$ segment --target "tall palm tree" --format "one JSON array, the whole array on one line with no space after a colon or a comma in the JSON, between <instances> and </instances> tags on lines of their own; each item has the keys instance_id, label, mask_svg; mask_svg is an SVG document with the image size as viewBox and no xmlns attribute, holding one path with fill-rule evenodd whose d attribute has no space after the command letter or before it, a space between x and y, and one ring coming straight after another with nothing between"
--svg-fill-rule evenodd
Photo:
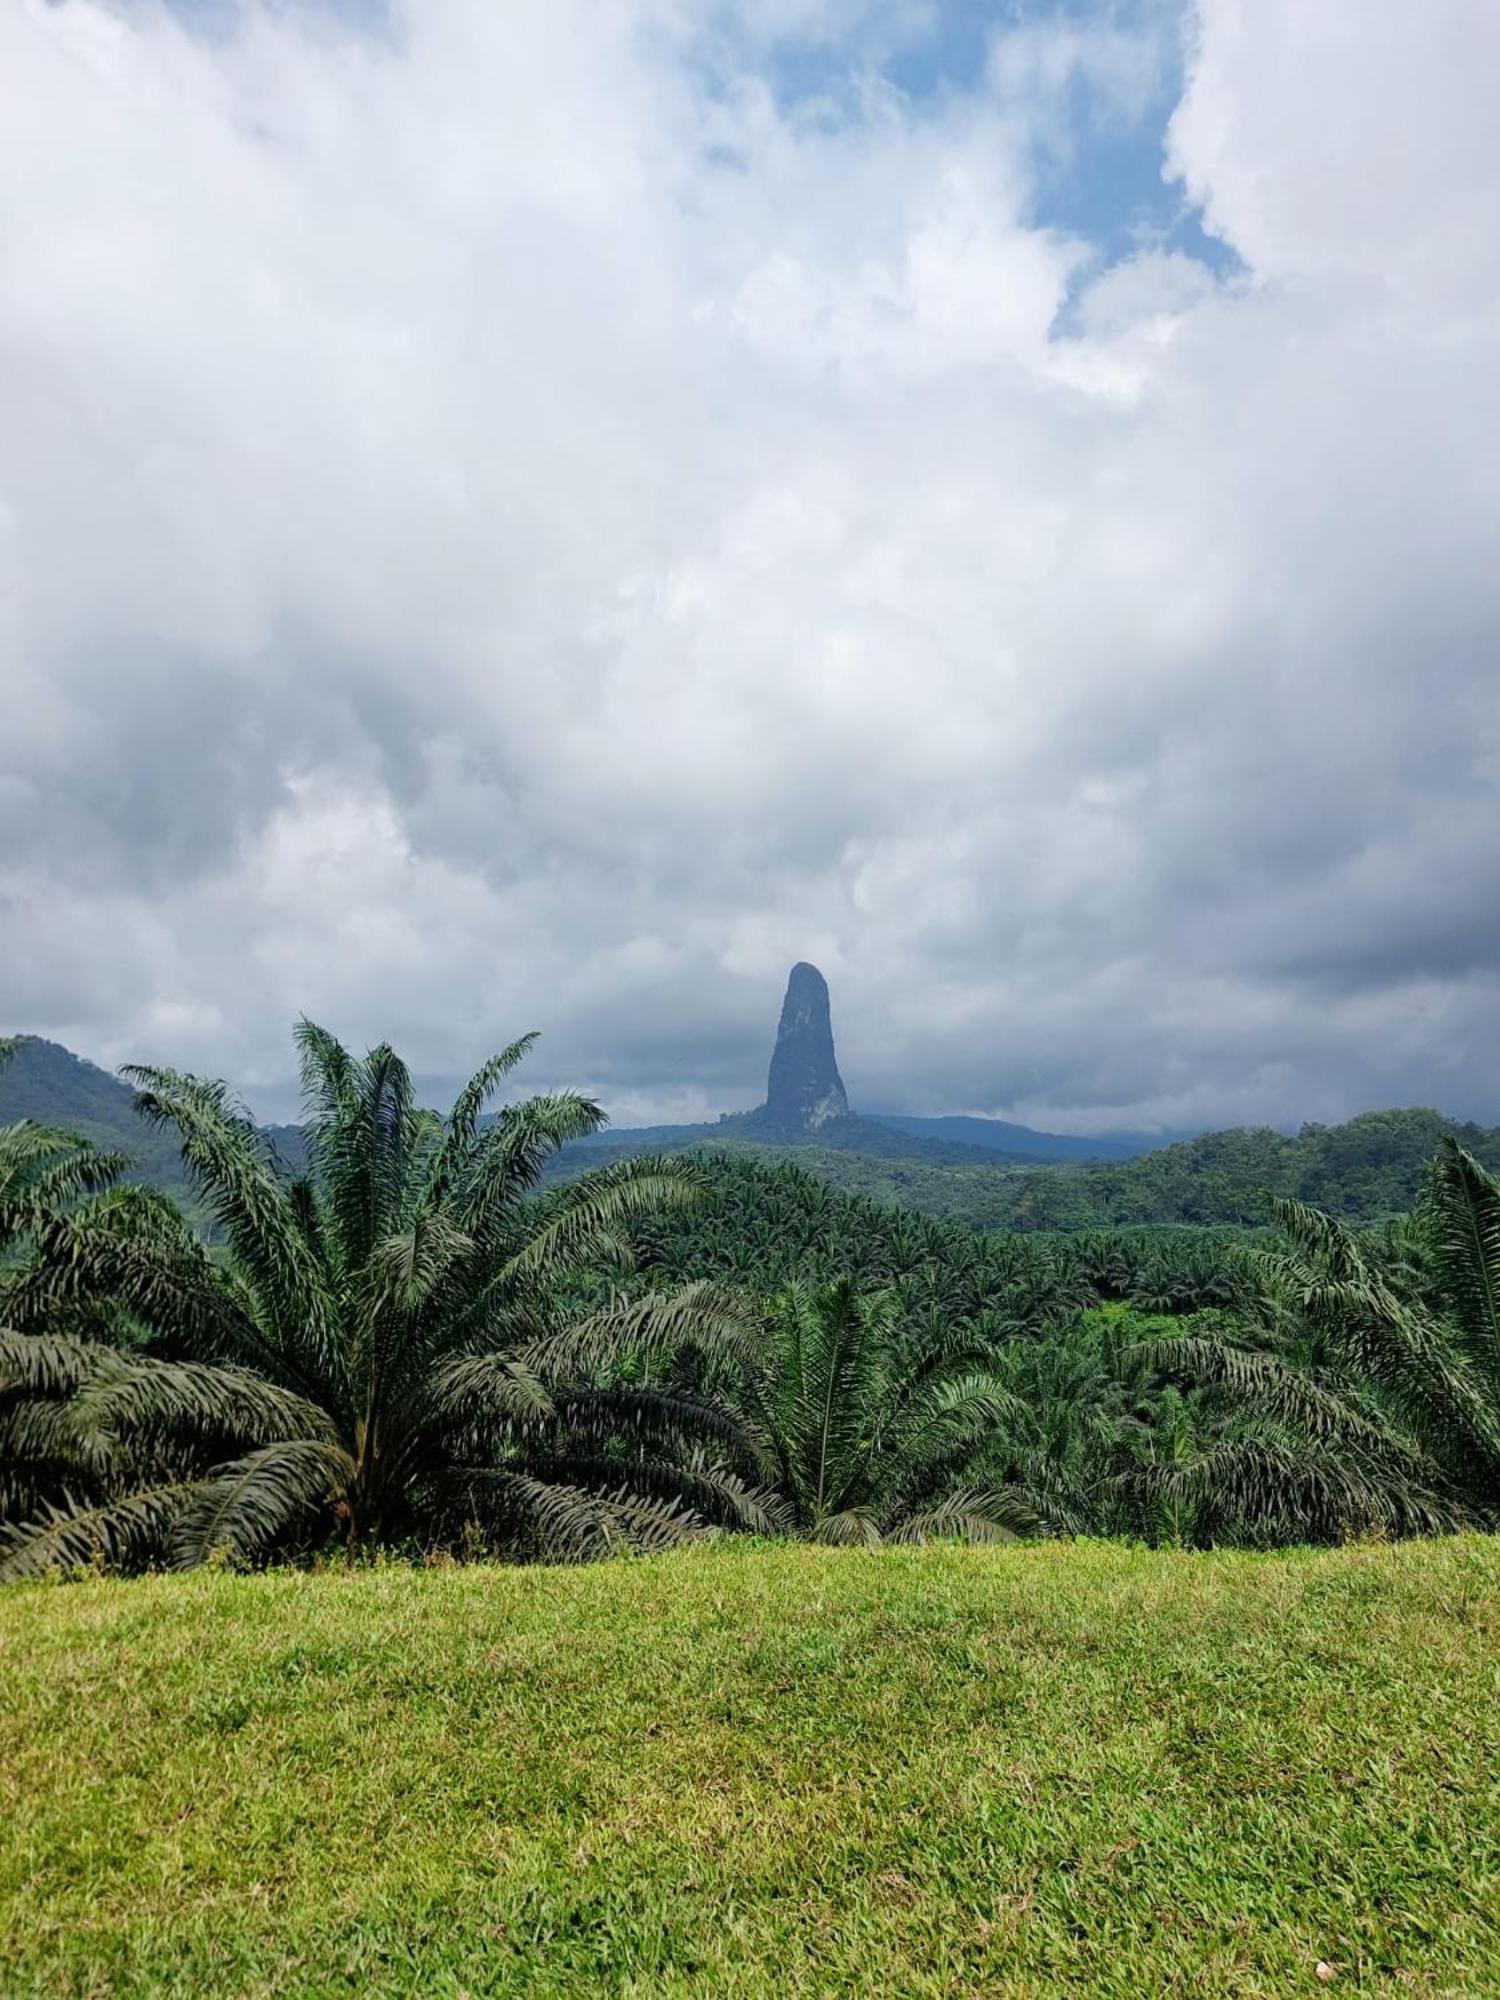
<instances>
[{"instance_id":1,"label":"tall palm tree","mask_svg":"<svg viewBox=\"0 0 1500 2000\"><path fill-rule=\"evenodd\" d=\"M1321 1539L1368 1531L1401 1533L1500 1521L1500 1183L1451 1139L1434 1162L1409 1228L1387 1239L1399 1256L1380 1263L1345 1224L1293 1200L1275 1204L1284 1245L1257 1261L1268 1306L1260 1341L1186 1339L1158 1343L1151 1357L1164 1370L1217 1388L1229 1417L1222 1434L1193 1463L1173 1468L1170 1477L1215 1520L1234 1518L1285 1539L1298 1534Z\"/></svg>"},{"instance_id":2,"label":"tall palm tree","mask_svg":"<svg viewBox=\"0 0 1500 2000\"><path fill-rule=\"evenodd\" d=\"M245 1562L337 1532L348 1544L416 1540L532 1554L581 1555L668 1542L698 1529L701 1501L719 1518L766 1525L756 1494L694 1446L717 1422L713 1409L655 1384L664 1362L693 1345L723 1364L747 1351L748 1331L735 1300L704 1283L579 1306L568 1295L584 1273L628 1269L631 1226L646 1215L694 1199L698 1176L683 1164L633 1158L538 1194L543 1165L564 1142L602 1127L600 1108L574 1092L534 1096L484 1119L484 1107L536 1038L525 1036L481 1067L443 1120L416 1107L407 1067L383 1044L360 1061L307 1020L297 1030L306 1105L307 1174L288 1176L224 1085L162 1069L135 1068L140 1112L173 1128L220 1243L206 1247L169 1200L141 1189L116 1189L33 1217L31 1262L8 1286L11 1331L0 1334L0 1406L54 1486L61 1454L69 1493L8 1526L0 1571L12 1575L85 1562L196 1564L218 1551Z\"/></svg>"},{"instance_id":3,"label":"tall palm tree","mask_svg":"<svg viewBox=\"0 0 1500 2000\"><path fill-rule=\"evenodd\" d=\"M861 1291L847 1278L815 1289L794 1281L772 1302L764 1349L722 1394L736 1405L759 1478L774 1491L776 1525L813 1540L871 1545L892 1541L1012 1539L1037 1527L1034 1513L1018 1495L968 1477L977 1454L996 1423L1011 1412L1011 1399L998 1375L974 1352L956 1347L914 1363L904 1349L899 1299L890 1289Z\"/></svg>"}]
</instances>

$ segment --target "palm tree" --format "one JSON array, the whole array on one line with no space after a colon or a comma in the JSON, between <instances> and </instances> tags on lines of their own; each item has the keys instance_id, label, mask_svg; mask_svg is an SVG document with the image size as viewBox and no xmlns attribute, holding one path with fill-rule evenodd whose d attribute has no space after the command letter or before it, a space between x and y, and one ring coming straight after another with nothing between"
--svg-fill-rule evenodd
<instances>
[{"instance_id":1,"label":"palm tree","mask_svg":"<svg viewBox=\"0 0 1500 2000\"><path fill-rule=\"evenodd\" d=\"M0 1127L0 1278L18 1260L25 1242L41 1217L92 1191L108 1186L125 1166L121 1155L99 1153L84 1139L25 1119ZM14 1057L22 1037L0 1037L0 1070Z\"/></svg>"},{"instance_id":2,"label":"palm tree","mask_svg":"<svg viewBox=\"0 0 1500 2000\"><path fill-rule=\"evenodd\" d=\"M7 1322L6 1304L36 1235L48 1219L109 1188L124 1166L121 1156L96 1152L86 1140L24 1119L0 1128L0 1328ZM60 1498L83 1449L54 1410L33 1405L26 1396L6 1387L4 1364L0 1362L0 1522ZM0 1069L16 1054L20 1037L0 1038Z\"/></svg>"},{"instance_id":3,"label":"palm tree","mask_svg":"<svg viewBox=\"0 0 1500 2000\"><path fill-rule=\"evenodd\" d=\"M976 1454L1013 1402L997 1375L972 1351L955 1347L914 1364L904 1353L899 1297L889 1289L862 1291L846 1278L816 1289L794 1281L771 1303L764 1349L733 1385L721 1384L721 1392L737 1409L756 1475L775 1492L775 1525L815 1541L872 1545L890 1541L1011 1539L1036 1527L1035 1516L1018 1495L968 1478Z\"/></svg>"},{"instance_id":4,"label":"palm tree","mask_svg":"<svg viewBox=\"0 0 1500 2000\"><path fill-rule=\"evenodd\" d=\"M1137 1530L1138 1523L1122 1486L1122 1475L1146 1434L1146 1425L1136 1413L1128 1369L1122 1372L1113 1314L1094 1309L1079 1315L1068 1326L1008 1340L995 1355L992 1370L1007 1393L1007 1416L984 1449L981 1463L1004 1487L1023 1494L1039 1521L1056 1533L1097 1535Z\"/></svg>"},{"instance_id":5,"label":"palm tree","mask_svg":"<svg viewBox=\"0 0 1500 2000\"><path fill-rule=\"evenodd\" d=\"M71 1211L111 1186L124 1164L118 1156L97 1153L85 1140L24 1120L0 1128L0 1328L7 1322L7 1300L20 1282L35 1236L59 1213ZM0 1359L0 1520L61 1497L81 1449L55 1411L33 1405L29 1397L12 1386L5 1362ZM7 1059L16 1044L0 1042L0 1065Z\"/></svg>"},{"instance_id":6,"label":"palm tree","mask_svg":"<svg viewBox=\"0 0 1500 2000\"><path fill-rule=\"evenodd\" d=\"M6 1270L22 1256L26 1242L44 1217L88 1194L111 1185L124 1165L120 1156L96 1152L86 1140L25 1120L0 1127L0 1273Z\"/></svg>"},{"instance_id":7,"label":"palm tree","mask_svg":"<svg viewBox=\"0 0 1500 2000\"><path fill-rule=\"evenodd\" d=\"M1263 1536L1334 1539L1361 1532L1405 1533L1500 1521L1500 1183L1451 1139L1434 1162L1409 1229L1388 1235L1383 1262L1345 1225L1301 1203L1281 1199L1275 1208L1285 1239L1281 1250L1257 1259L1265 1310L1259 1341L1186 1339L1158 1343L1151 1357L1162 1370L1217 1388L1226 1416L1221 1432L1193 1462L1172 1468L1169 1479L1219 1527L1232 1520Z\"/></svg>"},{"instance_id":8,"label":"palm tree","mask_svg":"<svg viewBox=\"0 0 1500 2000\"><path fill-rule=\"evenodd\" d=\"M699 1530L703 1514L763 1527L767 1518L755 1493L702 1449L721 1421L710 1407L653 1381L668 1360L694 1345L722 1366L747 1352L749 1336L735 1299L704 1283L581 1305L584 1273L628 1270L633 1223L695 1197L699 1176L685 1165L638 1158L596 1170L551 1193L536 1192L544 1164L561 1145L605 1123L598 1106L574 1092L534 1096L484 1119L484 1107L536 1038L525 1036L481 1067L444 1120L415 1106L408 1070L385 1044L358 1061L317 1025L299 1025L309 1172L290 1177L224 1085L162 1069L133 1069L140 1112L172 1127L220 1242L209 1248L162 1195L121 1187L32 1216L33 1258L8 1286L9 1331L0 1334L0 1411L42 1502L19 1521L12 1503L0 1571L13 1575L86 1562L195 1564L218 1552L245 1562L338 1533L350 1545L415 1540L525 1555L590 1555L625 1546L653 1547Z\"/></svg>"}]
</instances>

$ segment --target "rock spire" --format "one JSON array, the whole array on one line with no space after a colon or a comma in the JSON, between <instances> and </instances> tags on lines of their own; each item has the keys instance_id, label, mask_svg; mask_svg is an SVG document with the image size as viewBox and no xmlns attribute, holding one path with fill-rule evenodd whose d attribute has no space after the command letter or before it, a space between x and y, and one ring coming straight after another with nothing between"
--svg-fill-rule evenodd
<instances>
[{"instance_id":1,"label":"rock spire","mask_svg":"<svg viewBox=\"0 0 1500 2000\"><path fill-rule=\"evenodd\" d=\"M848 1100L836 1062L830 1012L829 990L823 975L812 965L801 961L791 969L770 1064L765 1109L766 1123L788 1132L811 1131L849 1114Z\"/></svg>"}]
</instances>

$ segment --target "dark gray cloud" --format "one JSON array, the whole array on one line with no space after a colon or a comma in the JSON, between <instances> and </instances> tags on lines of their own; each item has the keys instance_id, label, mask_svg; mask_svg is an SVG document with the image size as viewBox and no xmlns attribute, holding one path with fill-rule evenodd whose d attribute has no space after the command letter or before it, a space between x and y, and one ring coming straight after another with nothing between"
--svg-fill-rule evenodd
<instances>
[{"instance_id":1,"label":"dark gray cloud","mask_svg":"<svg viewBox=\"0 0 1500 2000\"><path fill-rule=\"evenodd\" d=\"M1148 241L1114 268L1037 219L1036 160L1068 150L1076 81L1129 118L1163 89L1163 7L1063 11L1001 34L967 85L916 104L871 82L791 103L769 86L800 36L825 72L871 55L871 9L816 0L751 9L569 0L502 10L451 0L389 10L377 37L357 9L223 11L206 38L159 12L66 0L0 18L0 1016L112 1061L157 1054L235 1076L268 1111L290 1106L287 1026L305 1008L356 1040L391 1035L429 1076L452 1077L523 1026L546 1031L533 1079L590 1083L622 1119L706 1116L757 1098L786 966L808 956L828 972L850 1095L863 1105L1000 1112L1079 1128L1329 1116L1400 1100L1498 1117L1499 491L1484 423L1500 359L1500 183L1487 100L1500 26L1458 0L1407 10L1371 37L1360 0L1197 1L1164 160L1227 249L1214 271ZM882 50L921 24L880 9Z\"/></svg>"}]
</instances>

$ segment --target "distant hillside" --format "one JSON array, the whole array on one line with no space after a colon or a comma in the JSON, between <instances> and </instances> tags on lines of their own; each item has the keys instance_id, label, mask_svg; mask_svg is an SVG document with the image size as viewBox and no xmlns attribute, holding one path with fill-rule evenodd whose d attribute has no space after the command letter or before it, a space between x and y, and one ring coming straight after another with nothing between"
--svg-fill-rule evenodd
<instances>
[{"instance_id":1,"label":"distant hillside","mask_svg":"<svg viewBox=\"0 0 1500 2000\"><path fill-rule=\"evenodd\" d=\"M190 1191L174 1133L148 1125L134 1110L134 1091L128 1083L55 1043L32 1035L17 1039L10 1061L0 1061L0 1126L25 1119L73 1132L103 1150L126 1154L132 1163L125 1178L148 1183L186 1199ZM267 1127L267 1134L285 1163L295 1169L304 1157L301 1131L294 1126Z\"/></svg>"},{"instance_id":2,"label":"distant hillside","mask_svg":"<svg viewBox=\"0 0 1500 2000\"><path fill-rule=\"evenodd\" d=\"M804 1131L779 1129L758 1110L726 1114L716 1121L688 1125L613 1128L573 1143L567 1151L578 1154L606 1152L613 1156L686 1147L757 1146L779 1152L793 1151L800 1161L809 1151L855 1153L872 1158L916 1160L932 1165L991 1167L998 1161L1028 1165L1048 1156L1042 1147L1019 1145L1011 1151L996 1143L966 1139L958 1129L991 1121L960 1118L915 1119L898 1124L892 1119L849 1113ZM1057 1155L1090 1159L1131 1157L1129 1151L1109 1156L1091 1149L1077 1155ZM1055 1135L1029 1134L1033 1140L1045 1141ZM1008 1126L1007 1131L1024 1133L1026 1128Z\"/></svg>"},{"instance_id":3,"label":"distant hillside","mask_svg":"<svg viewBox=\"0 0 1500 2000\"><path fill-rule=\"evenodd\" d=\"M730 1120L714 1127L678 1128L696 1136L676 1143L659 1135L651 1147L635 1147L625 1132L587 1154L569 1147L564 1171L637 1150L684 1150L792 1163L836 1188L986 1230L1075 1230L1151 1224L1252 1224L1266 1221L1268 1191L1292 1195L1346 1217L1368 1220L1409 1208L1443 1136L1452 1135L1488 1165L1500 1171L1500 1130L1452 1121L1432 1109L1371 1112L1340 1126L1307 1125L1293 1138L1266 1128L1203 1135L1130 1160L1108 1164L1007 1162L963 1148L961 1159L879 1155L820 1143L822 1133L792 1144L764 1141L735 1129Z\"/></svg>"},{"instance_id":4,"label":"distant hillside","mask_svg":"<svg viewBox=\"0 0 1500 2000\"><path fill-rule=\"evenodd\" d=\"M758 1111L726 1114L713 1123L613 1128L573 1144L578 1152L605 1150L614 1155L697 1146L752 1144L781 1151L796 1147L796 1157L805 1161L807 1151L853 1152L872 1157L984 1168L1003 1162L1024 1166L1124 1161L1178 1142L1182 1135L1081 1136L1052 1134L1004 1121L958 1115L925 1117L885 1114L844 1114L805 1131L782 1131Z\"/></svg>"},{"instance_id":5,"label":"distant hillside","mask_svg":"<svg viewBox=\"0 0 1500 2000\"><path fill-rule=\"evenodd\" d=\"M781 1148L795 1147L799 1159L805 1151L855 1153L869 1158L918 1161L933 1166L991 1167L997 1158L1024 1161L1031 1157L1023 1152L1008 1154L962 1141L956 1135L927 1137L895 1128L888 1121L851 1113L827 1120L809 1131L781 1132L758 1111L727 1115L712 1127L700 1128L697 1143L717 1143L724 1141Z\"/></svg>"},{"instance_id":6,"label":"distant hillside","mask_svg":"<svg viewBox=\"0 0 1500 2000\"><path fill-rule=\"evenodd\" d=\"M1266 1128L1209 1133L1124 1163L1065 1171L1033 1171L1011 1180L992 1226L1067 1229L1124 1223L1179 1222L1257 1222L1266 1219L1265 1191L1288 1195L1348 1218L1370 1219L1407 1209L1416 1197L1424 1170L1445 1137L1454 1137L1492 1169L1500 1166L1500 1130L1454 1121L1429 1108L1370 1112L1336 1127L1308 1124L1294 1138Z\"/></svg>"},{"instance_id":7,"label":"distant hillside","mask_svg":"<svg viewBox=\"0 0 1500 2000\"><path fill-rule=\"evenodd\" d=\"M98 1149L129 1154L133 1164L129 1176L183 1195L187 1184L174 1135L151 1127L134 1113L132 1088L117 1077L50 1041L29 1036L20 1038L9 1061L0 1063L0 1126L25 1119L66 1130L92 1142Z\"/></svg>"},{"instance_id":8,"label":"distant hillside","mask_svg":"<svg viewBox=\"0 0 1500 2000\"><path fill-rule=\"evenodd\" d=\"M1123 1160L1165 1147L1191 1135L1187 1133L1090 1135L1061 1135L998 1119L958 1115L928 1117L876 1112L869 1115L874 1121L924 1139L961 1144L1012 1159L1097 1162Z\"/></svg>"}]
</instances>

